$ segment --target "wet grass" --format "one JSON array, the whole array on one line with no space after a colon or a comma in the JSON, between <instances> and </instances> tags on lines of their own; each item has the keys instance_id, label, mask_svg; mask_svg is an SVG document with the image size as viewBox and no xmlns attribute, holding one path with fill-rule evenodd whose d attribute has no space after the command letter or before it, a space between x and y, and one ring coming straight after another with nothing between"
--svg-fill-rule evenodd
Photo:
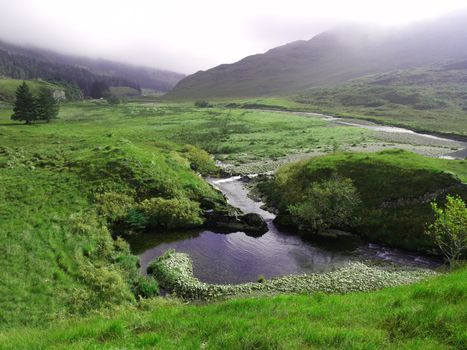
<instances>
[{"instance_id":1,"label":"wet grass","mask_svg":"<svg viewBox=\"0 0 467 350\"><path fill-rule=\"evenodd\" d=\"M39 329L27 328L12 330L0 333L0 349L112 349L117 348L136 349L309 349L466 349L467 269L462 269L415 285L392 288L376 292L341 295L327 295L319 293L309 296L286 296L254 298L227 301L203 305L183 305L175 301L158 299L143 303L137 308L125 308L109 316L97 316L84 319L70 320Z\"/></svg>"}]
</instances>

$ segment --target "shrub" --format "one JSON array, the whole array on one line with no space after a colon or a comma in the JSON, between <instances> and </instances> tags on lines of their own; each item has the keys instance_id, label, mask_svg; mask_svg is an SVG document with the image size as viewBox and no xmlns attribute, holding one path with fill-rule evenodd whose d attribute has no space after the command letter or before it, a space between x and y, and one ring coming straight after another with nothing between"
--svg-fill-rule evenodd
<instances>
[{"instance_id":1,"label":"shrub","mask_svg":"<svg viewBox=\"0 0 467 350\"><path fill-rule=\"evenodd\" d=\"M192 169L204 175L212 174L217 172L217 168L213 159L207 152L191 145L186 145L183 150L185 152L186 156L190 162L190 165Z\"/></svg>"},{"instance_id":2,"label":"shrub","mask_svg":"<svg viewBox=\"0 0 467 350\"><path fill-rule=\"evenodd\" d=\"M135 204L134 199L127 195L114 192L105 192L105 193L96 195L96 201L98 205L98 213L103 216L111 222L121 221L127 217L129 211Z\"/></svg>"},{"instance_id":3,"label":"shrub","mask_svg":"<svg viewBox=\"0 0 467 350\"><path fill-rule=\"evenodd\" d=\"M289 212L294 216L294 222L303 229L310 230L314 232L319 232L333 226L340 227L351 224L353 218L353 214L360 202L359 196L355 187L351 179L335 177L329 180L325 180L311 183L309 187L306 191L301 202L288 207Z\"/></svg>"},{"instance_id":4,"label":"shrub","mask_svg":"<svg viewBox=\"0 0 467 350\"><path fill-rule=\"evenodd\" d=\"M153 297L158 295L159 293L159 288L157 283L155 279L150 277L143 276L139 276L135 283L133 290L133 292L136 297L147 298Z\"/></svg>"},{"instance_id":5,"label":"shrub","mask_svg":"<svg viewBox=\"0 0 467 350\"><path fill-rule=\"evenodd\" d=\"M124 220L125 224L131 229L137 231L141 231L145 229L145 228L149 226L149 218L141 211L135 208L131 208L128 212L127 216Z\"/></svg>"},{"instance_id":6,"label":"shrub","mask_svg":"<svg viewBox=\"0 0 467 350\"><path fill-rule=\"evenodd\" d=\"M439 207L436 202L431 203L431 205L435 218L434 222L427 227L426 233L432 238L434 242L445 256L451 267L455 265L461 257L462 253L467 247L467 207L463 200L458 196L452 196L448 195L446 198L446 205L444 209Z\"/></svg>"},{"instance_id":7,"label":"shrub","mask_svg":"<svg viewBox=\"0 0 467 350\"><path fill-rule=\"evenodd\" d=\"M202 108L207 108L212 107L212 103L211 105L208 101L204 100L199 100L194 103L195 107Z\"/></svg>"},{"instance_id":8,"label":"shrub","mask_svg":"<svg viewBox=\"0 0 467 350\"><path fill-rule=\"evenodd\" d=\"M201 217L201 210L198 203L192 201L184 198L177 198L167 199L156 197L155 198L147 199L142 202L140 206L140 210L148 219L150 227L160 227L168 229L181 228L187 228L199 226L203 224L203 220Z\"/></svg>"}]
</instances>

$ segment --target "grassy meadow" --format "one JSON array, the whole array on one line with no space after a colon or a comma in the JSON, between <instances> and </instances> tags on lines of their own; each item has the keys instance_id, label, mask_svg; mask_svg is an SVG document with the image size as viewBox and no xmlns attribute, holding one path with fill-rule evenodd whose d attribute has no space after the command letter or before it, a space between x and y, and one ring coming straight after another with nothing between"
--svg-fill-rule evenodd
<instances>
[{"instance_id":1,"label":"grassy meadow","mask_svg":"<svg viewBox=\"0 0 467 350\"><path fill-rule=\"evenodd\" d=\"M310 111L348 118L353 118L373 121L379 123L410 128L414 130L458 136L465 140L467 135L467 96L465 90L466 71L436 67L423 68L404 70L398 70L382 74L371 75L333 86L315 88L281 97L265 97L238 99L230 101L217 100L219 104L248 108L264 108L280 110Z\"/></svg>"},{"instance_id":2,"label":"grassy meadow","mask_svg":"<svg viewBox=\"0 0 467 350\"><path fill-rule=\"evenodd\" d=\"M240 172L250 170L249 164L255 164L254 170L270 170L294 156L298 159L326 153L340 154L340 150L380 147L399 147L398 143L382 139L374 132L354 127L338 126L319 118L238 108L194 108L192 103L128 103L112 106L102 100L62 104L58 119L51 122L26 125L10 120L11 106L0 105L0 272L0 349L113 349L117 348L210 349L417 349L466 349L466 268L418 284L374 292L339 295L284 296L243 299L197 305L185 305L177 300L149 297L157 293L157 285L139 275L137 261L124 240L117 237L113 224L126 225L131 228L149 224L141 218L142 213L150 216L157 203L193 209L193 217L181 217L182 223L201 225L199 209L225 204L225 200L198 175L216 173L212 156ZM420 158L419 162L425 162L438 169L454 173L465 181L467 174L465 163Z\"/></svg>"}]
</instances>

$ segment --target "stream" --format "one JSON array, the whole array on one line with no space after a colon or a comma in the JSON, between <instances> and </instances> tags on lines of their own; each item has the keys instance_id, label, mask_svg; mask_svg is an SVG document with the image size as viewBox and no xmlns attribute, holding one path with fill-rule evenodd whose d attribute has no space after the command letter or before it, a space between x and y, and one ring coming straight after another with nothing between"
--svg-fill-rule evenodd
<instances>
[{"instance_id":1,"label":"stream","mask_svg":"<svg viewBox=\"0 0 467 350\"><path fill-rule=\"evenodd\" d=\"M268 232L258 238L247 236L243 231L227 234L204 230L169 232L153 232L129 237L128 241L133 253L140 256L141 273L145 273L149 263L171 248L189 254L193 261L194 275L202 281L210 283L236 283L256 281L261 274L268 278L291 274L318 273L330 271L356 260L374 259L427 268L434 268L440 265L440 261L430 257L426 257L365 242L352 235L345 235L333 238L323 238L307 239L296 234L279 229L273 222L275 215L260 208L262 204L249 198L245 183L239 176L226 179L207 179L211 184L223 192L230 204L240 209L245 213L257 213L265 219L268 225Z\"/></svg>"}]
</instances>

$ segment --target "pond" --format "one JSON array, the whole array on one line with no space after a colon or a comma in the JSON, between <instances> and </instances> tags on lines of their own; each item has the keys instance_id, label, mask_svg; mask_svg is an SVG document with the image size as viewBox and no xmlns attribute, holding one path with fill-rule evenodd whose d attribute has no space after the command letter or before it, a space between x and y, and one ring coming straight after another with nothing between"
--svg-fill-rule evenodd
<instances>
[{"instance_id":1,"label":"pond","mask_svg":"<svg viewBox=\"0 0 467 350\"><path fill-rule=\"evenodd\" d=\"M208 179L212 185L221 190L231 204L246 213L253 212L260 214L267 221L269 231L261 237L251 237L242 232L226 234L206 230L171 232L152 232L128 238L132 251L140 257L141 270L144 274L148 264L166 251L172 249L189 254L193 261L194 275L202 281L212 283L236 283L256 281L261 274L268 278L290 274L317 273L330 271L355 260L374 259L388 260L403 264L431 268L441 264L435 259L421 256L364 242L354 236L348 235L332 238L319 238L308 240L291 232L287 232L276 227L273 222L274 215L261 209L261 204L249 198L244 183L239 176L227 179L219 180Z\"/></svg>"}]
</instances>

